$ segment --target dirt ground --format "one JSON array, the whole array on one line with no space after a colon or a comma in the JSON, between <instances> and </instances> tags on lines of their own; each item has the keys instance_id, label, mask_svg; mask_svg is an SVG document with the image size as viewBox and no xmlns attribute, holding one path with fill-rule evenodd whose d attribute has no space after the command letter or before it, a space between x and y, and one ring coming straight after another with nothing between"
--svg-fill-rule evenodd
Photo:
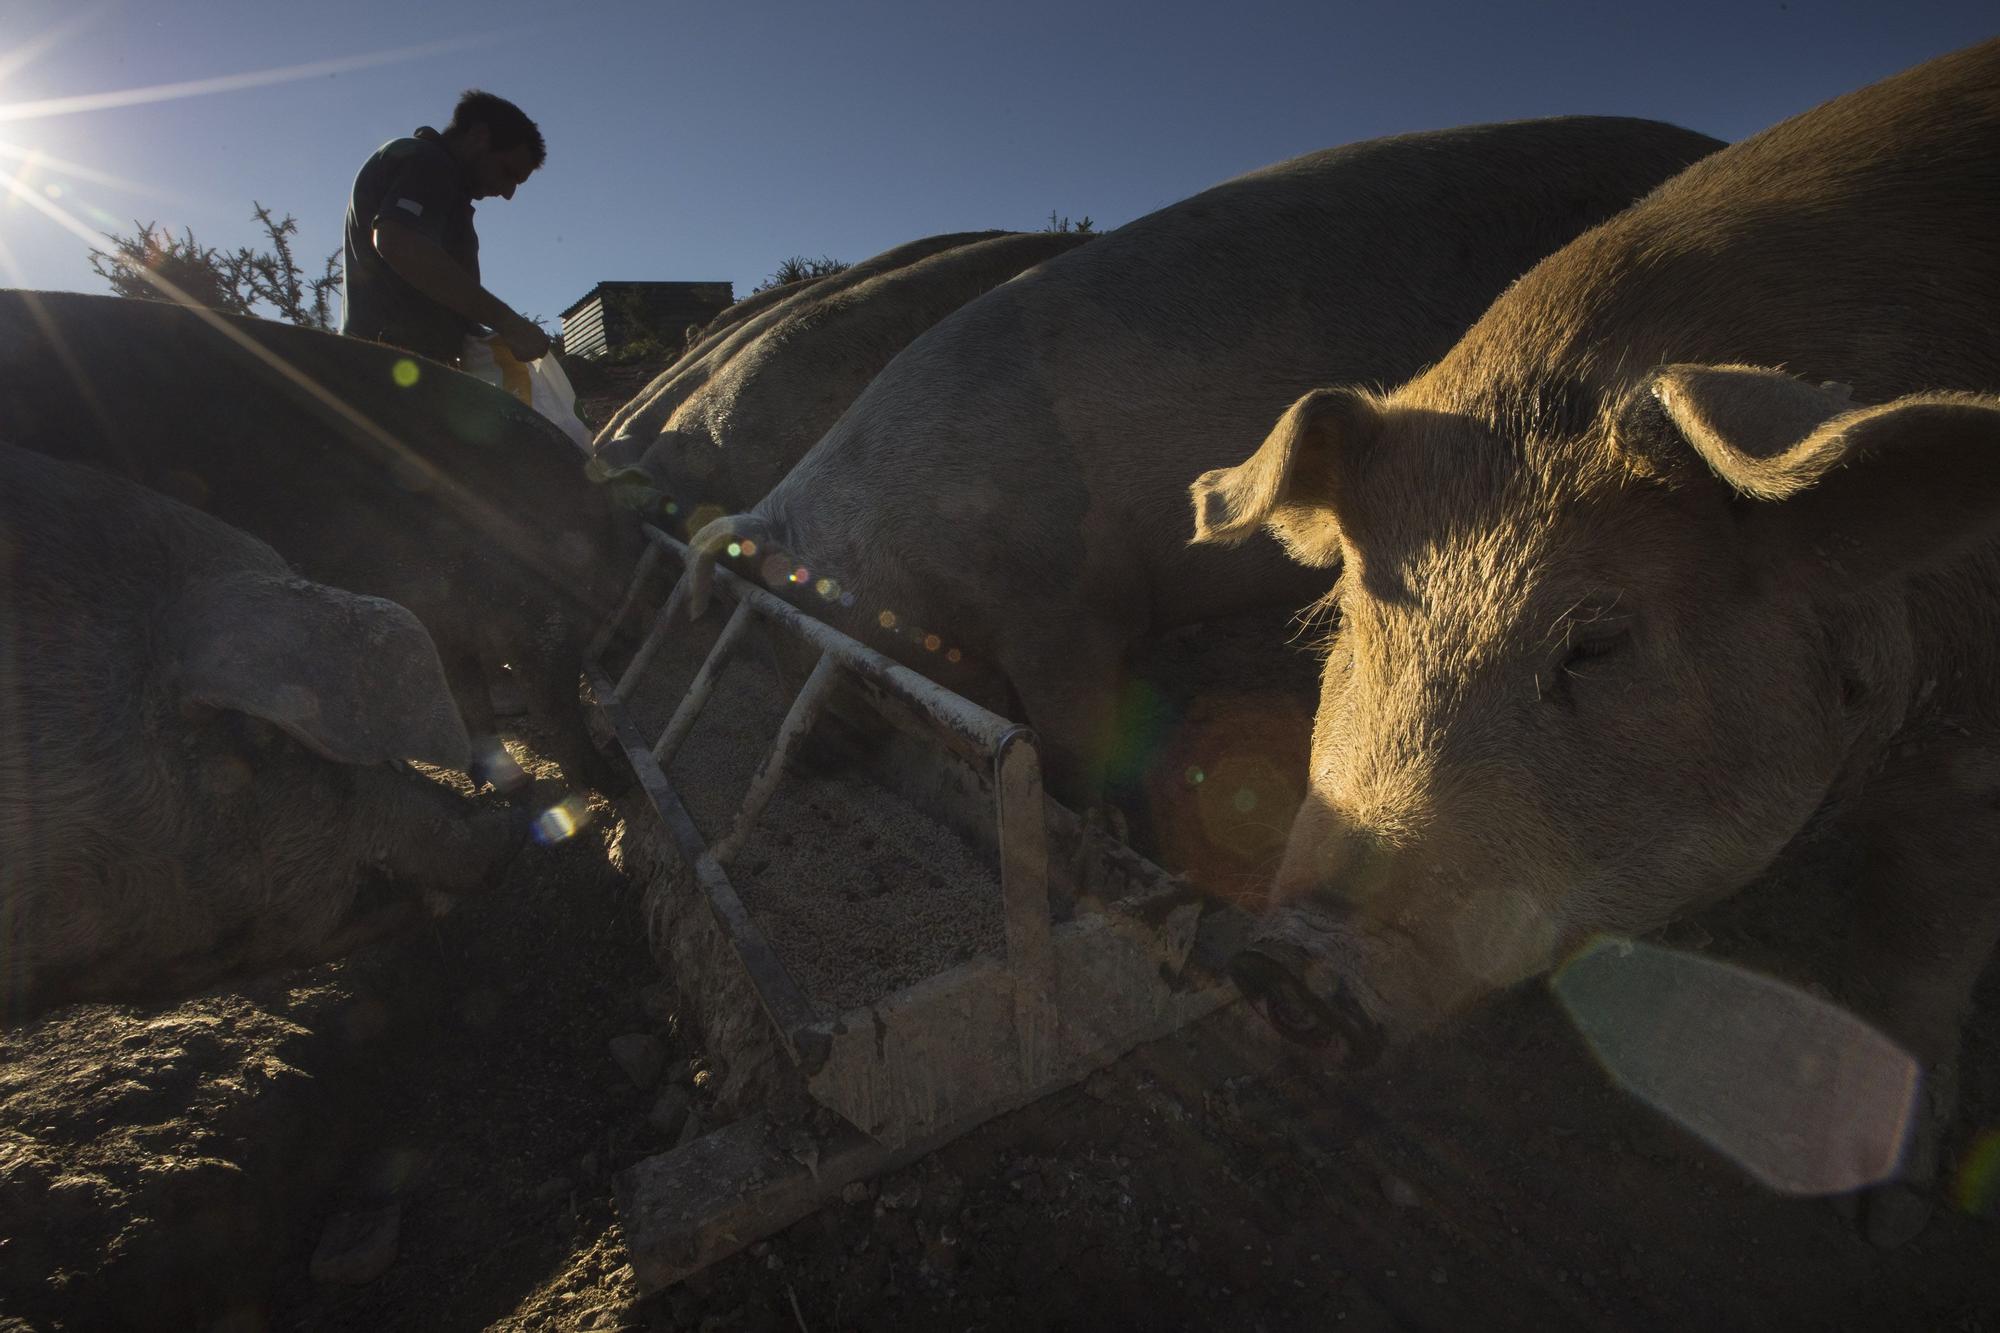
<instances>
[{"instance_id":1,"label":"dirt ground","mask_svg":"<svg viewBox=\"0 0 2000 1333\"><path fill-rule=\"evenodd\" d=\"M491 894L415 935L335 964L210 993L166 1010L80 1005L0 1036L0 1331L159 1328L366 1330L1326 1329L1789 1328L2000 1330L2000 1182L1975 1178L1975 1147L2000 1152L2000 970L1988 973L1963 1056L1964 1108L1952 1145L1952 1197L1918 1241L1886 1253L1859 1242L1826 1203L1779 1198L1610 1083L1543 987L1529 987L1361 1075L1325 1072L1276 1042L1238 1006L958 1141L661 1294L638 1292L612 1205L614 1173L715 1126L718 1076L649 951L629 840L653 835L597 797L579 834L524 853ZM1134 696L1124 792L1153 851L1221 892L1243 893L1277 847L1302 754L1307 660L1277 689L1244 691L1194 635L1181 662ZM1674 929L1667 942L1805 979L1823 974L1841 930L1836 868L1821 865Z\"/></svg>"},{"instance_id":2,"label":"dirt ground","mask_svg":"<svg viewBox=\"0 0 2000 1333\"><path fill-rule=\"evenodd\" d=\"M1778 1198L1609 1084L1542 989L1511 996L1449 1035L1400 1052L1359 1077L1312 1069L1235 1009L960 1140L659 1296L637 1292L611 1204L611 1174L708 1126L710 1068L682 1031L647 949L616 808L600 801L579 836L525 854L494 893L418 936L349 960L161 1011L79 1006L0 1038L0 1315L0 1328L556 1329L1617 1328L2000 1328L2000 1227L1948 1207L1915 1244L1884 1254L1855 1239L1827 1204ZM1807 883L1741 900L1674 934L1674 943L1779 967L1838 934ZM2000 1119L2000 986L1988 978L1967 1051L1964 1147ZM360 1245L313 1260L341 1216L359 1217Z\"/></svg>"}]
</instances>

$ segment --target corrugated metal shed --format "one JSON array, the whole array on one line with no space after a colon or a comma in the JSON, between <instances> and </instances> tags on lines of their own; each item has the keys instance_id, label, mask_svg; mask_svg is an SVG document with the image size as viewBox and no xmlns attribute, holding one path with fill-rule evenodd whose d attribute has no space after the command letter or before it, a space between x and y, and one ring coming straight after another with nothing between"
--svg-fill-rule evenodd
<instances>
[{"instance_id":1,"label":"corrugated metal shed","mask_svg":"<svg viewBox=\"0 0 2000 1333\"><path fill-rule=\"evenodd\" d=\"M610 355L634 341L649 335L677 348L688 326L705 324L734 301L732 283L679 281L603 281L562 313L564 354L593 360Z\"/></svg>"}]
</instances>

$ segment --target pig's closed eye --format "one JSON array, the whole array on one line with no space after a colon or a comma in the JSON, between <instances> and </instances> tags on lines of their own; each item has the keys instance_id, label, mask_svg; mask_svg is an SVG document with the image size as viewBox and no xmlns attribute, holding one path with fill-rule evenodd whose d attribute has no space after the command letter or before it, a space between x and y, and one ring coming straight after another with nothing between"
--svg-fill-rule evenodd
<instances>
[{"instance_id":1,"label":"pig's closed eye","mask_svg":"<svg viewBox=\"0 0 2000 1333\"><path fill-rule=\"evenodd\" d=\"M1622 629L1613 632L1583 636L1573 642L1562 664L1562 671L1565 676L1577 674L1579 668L1590 661L1616 653L1628 645L1631 637L1629 630Z\"/></svg>"},{"instance_id":2,"label":"pig's closed eye","mask_svg":"<svg viewBox=\"0 0 2000 1333\"><path fill-rule=\"evenodd\" d=\"M1599 625L1588 632L1580 632L1573 637L1552 672L1538 678L1538 690L1542 700L1572 711L1577 705L1572 688L1579 682L1586 682L1600 671L1600 660L1617 655L1627 647L1631 637L1629 629Z\"/></svg>"}]
</instances>

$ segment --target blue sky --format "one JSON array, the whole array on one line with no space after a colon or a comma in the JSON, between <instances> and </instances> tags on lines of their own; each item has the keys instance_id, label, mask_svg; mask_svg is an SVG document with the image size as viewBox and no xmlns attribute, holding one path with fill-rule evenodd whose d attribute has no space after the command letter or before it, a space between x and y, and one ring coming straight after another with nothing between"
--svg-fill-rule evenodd
<instances>
[{"instance_id":1,"label":"blue sky","mask_svg":"<svg viewBox=\"0 0 2000 1333\"><path fill-rule=\"evenodd\" d=\"M519 309L547 320L603 279L730 279L741 297L790 254L858 259L919 235L959 229L1040 227L1052 210L1112 227L1234 175L1315 148L1401 131L1569 112L1660 117L1732 140L1862 84L2000 31L1993 0L1823 4L1800 0L1630 6L1610 2L1317 4L1271 0L1154 4L761 3L325 2L0 0L0 187L0 285L101 291L81 235L152 219L226 248L256 240L251 199L297 216L310 266L335 246L351 177L374 147L423 123L442 124L458 91L480 85L520 103L544 128L550 160L511 201L488 200L478 212L487 285ZM225 90L178 96L92 97L211 81ZM239 78L318 65L277 83Z\"/></svg>"}]
</instances>

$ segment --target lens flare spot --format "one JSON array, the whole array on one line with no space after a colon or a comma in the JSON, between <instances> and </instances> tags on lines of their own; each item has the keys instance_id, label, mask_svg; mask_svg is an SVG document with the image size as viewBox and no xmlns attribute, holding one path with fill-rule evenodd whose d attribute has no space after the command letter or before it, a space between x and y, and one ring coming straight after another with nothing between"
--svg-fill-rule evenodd
<instances>
[{"instance_id":1,"label":"lens flare spot","mask_svg":"<svg viewBox=\"0 0 2000 1333\"><path fill-rule=\"evenodd\" d=\"M833 600L839 596L839 587L836 581L822 576L814 585L816 591L822 599Z\"/></svg>"},{"instance_id":2,"label":"lens flare spot","mask_svg":"<svg viewBox=\"0 0 2000 1333\"><path fill-rule=\"evenodd\" d=\"M689 517L690 529L697 533L716 520L724 516L724 511L714 504L704 504L697 507ZM754 554L754 549L745 541L745 554Z\"/></svg>"},{"instance_id":3,"label":"lens flare spot","mask_svg":"<svg viewBox=\"0 0 2000 1333\"><path fill-rule=\"evenodd\" d=\"M788 577L790 582L796 585L804 585L810 581L810 572L804 565L794 568Z\"/></svg>"},{"instance_id":4,"label":"lens flare spot","mask_svg":"<svg viewBox=\"0 0 2000 1333\"><path fill-rule=\"evenodd\" d=\"M928 652L937 652L942 646L942 641L937 634L926 634L923 640L923 645Z\"/></svg>"},{"instance_id":5,"label":"lens flare spot","mask_svg":"<svg viewBox=\"0 0 2000 1333\"><path fill-rule=\"evenodd\" d=\"M533 838L539 845L550 846L561 843L589 825L590 817L587 803L583 797L573 793L536 817L531 830Z\"/></svg>"},{"instance_id":6,"label":"lens flare spot","mask_svg":"<svg viewBox=\"0 0 2000 1333\"><path fill-rule=\"evenodd\" d=\"M744 539L741 543L742 554L745 556L753 557L757 554L758 548L756 542L750 539Z\"/></svg>"},{"instance_id":7,"label":"lens flare spot","mask_svg":"<svg viewBox=\"0 0 2000 1333\"><path fill-rule=\"evenodd\" d=\"M1205 772L1198 766L1191 766L1186 772L1186 780L1189 786L1199 786L1206 778Z\"/></svg>"},{"instance_id":8,"label":"lens flare spot","mask_svg":"<svg viewBox=\"0 0 2000 1333\"><path fill-rule=\"evenodd\" d=\"M1953 1192L1955 1202L1962 1211L1977 1217L2000 1217L2000 1129L1987 1129L1976 1139L1960 1167Z\"/></svg>"},{"instance_id":9,"label":"lens flare spot","mask_svg":"<svg viewBox=\"0 0 2000 1333\"><path fill-rule=\"evenodd\" d=\"M1217 753L1205 746L1201 752L1207 762L1189 766L1202 775L1190 788L1203 842L1207 847L1243 859L1264 858L1280 848L1300 794L1291 778L1263 753L1230 749ZM1229 745L1235 739L1218 736L1217 740Z\"/></svg>"},{"instance_id":10,"label":"lens flare spot","mask_svg":"<svg viewBox=\"0 0 2000 1333\"><path fill-rule=\"evenodd\" d=\"M741 543L733 542L726 547L727 554L732 558L739 558L743 553L743 548Z\"/></svg>"},{"instance_id":11,"label":"lens flare spot","mask_svg":"<svg viewBox=\"0 0 2000 1333\"><path fill-rule=\"evenodd\" d=\"M897 618L893 612L888 610L882 610L878 616L878 624L882 629L894 630L897 624Z\"/></svg>"},{"instance_id":12,"label":"lens flare spot","mask_svg":"<svg viewBox=\"0 0 2000 1333\"><path fill-rule=\"evenodd\" d=\"M670 500L665 502L664 507L664 512L670 516L677 515L679 511L679 505L675 502Z\"/></svg>"},{"instance_id":13,"label":"lens flare spot","mask_svg":"<svg viewBox=\"0 0 2000 1333\"><path fill-rule=\"evenodd\" d=\"M790 568L787 562L774 554L767 557L759 566L760 578L768 586L775 586L789 580Z\"/></svg>"},{"instance_id":14,"label":"lens flare spot","mask_svg":"<svg viewBox=\"0 0 2000 1333\"><path fill-rule=\"evenodd\" d=\"M1763 1184L1781 1193L1803 1195L1846 1193L1882 1182L1896 1174L1922 1093L1918 1063L1886 1036L1831 1002L1745 968L1649 943L1599 936L1561 966L1550 981L1557 998L1600 1064L1620 1087L1702 1139Z\"/></svg>"},{"instance_id":15,"label":"lens flare spot","mask_svg":"<svg viewBox=\"0 0 2000 1333\"><path fill-rule=\"evenodd\" d=\"M955 647L950 649L946 653L946 657L949 662L956 663L962 661L962 651Z\"/></svg>"},{"instance_id":16,"label":"lens flare spot","mask_svg":"<svg viewBox=\"0 0 2000 1333\"><path fill-rule=\"evenodd\" d=\"M413 358L400 358L393 364L391 372L392 380L399 387L406 388L413 387L420 379L420 368Z\"/></svg>"}]
</instances>

